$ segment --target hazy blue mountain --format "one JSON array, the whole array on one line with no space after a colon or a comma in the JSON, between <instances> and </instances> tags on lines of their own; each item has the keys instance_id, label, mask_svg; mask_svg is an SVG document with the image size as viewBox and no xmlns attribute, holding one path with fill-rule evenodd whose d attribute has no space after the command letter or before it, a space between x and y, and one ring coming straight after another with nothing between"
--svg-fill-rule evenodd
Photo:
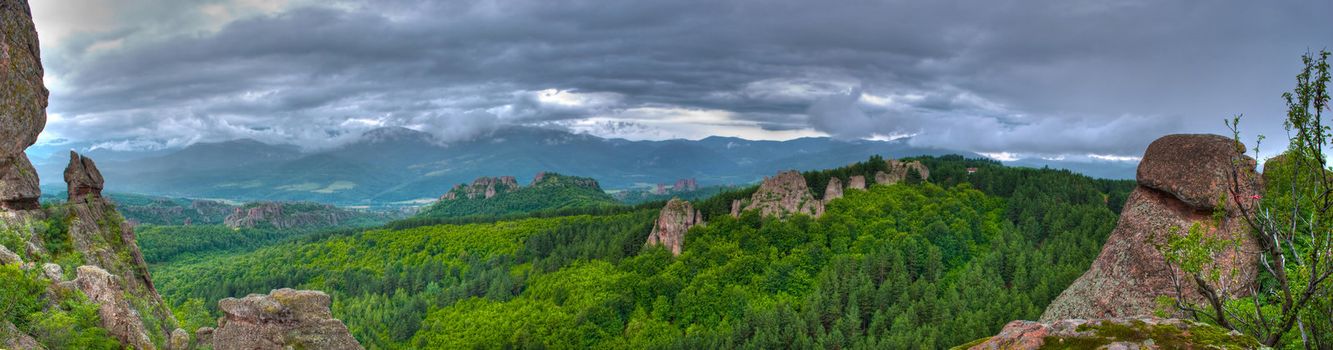
<instances>
[{"instance_id":1,"label":"hazy blue mountain","mask_svg":"<svg viewBox=\"0 0 1333 350\"><path fill-rule=\"evenodd\" d=\"M248 140L196 144L165 154L150 153L140 157L96 158L111 190L125 192L197 198L222 198L242 201L265 200L304 200L349 205L380 205L413 201L423 204L440 196L457 184L469 182L480 176L515 176L526 186L537 172L547 171L596 178L606 190L641 187L693 177L703 186L751 183L782 170L791 169L805 170L837 167L876 155L893 158L920 155L939 155L959 152L911 147L906 141L835 140L828 138L805 138L786 141L756 141L727 137L711 137L699 140L636 141L612 139L548 129L521 127L504 128L468 141L441 143L426 133L397 127L371 130L355 142L316 152L303 152L292 145L274 145ZM47 186L58 185L66 161L57 154L37 166Z\"/></svg>"}]
</instances>

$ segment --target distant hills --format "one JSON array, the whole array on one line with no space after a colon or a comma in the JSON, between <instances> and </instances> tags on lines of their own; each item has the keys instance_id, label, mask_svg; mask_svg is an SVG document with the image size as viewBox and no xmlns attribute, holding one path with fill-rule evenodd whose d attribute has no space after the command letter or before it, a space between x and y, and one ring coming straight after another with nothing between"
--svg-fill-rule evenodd
<instances>
[{"instance_id":1,"label":"distant hills","mask_svg":"<svg viewBox=\"0 0 1333 350\"><path fill-rule=\"evenodd\" d=\"M129 152L92 152L112 191L195 198L222 198L240 201L273 200L314 201L344 205L420 205L430 203L455 186L483 176L511 175L525 178L544 171L593 177L606 189L644 188L685 178L696 178L701 186L747 184L784 169L810 170L840 166L875 155L890 157L966 153L912 147L905 141L838 140L827 138L804 138L785 141L755 141L729 137L713 137L697 140L633 141L529 127L508 127L467 141L440 143L429 134L398 126L368 131L357 141L327 150L306 153L293 145L274 145L246 139L215 143L199 143L175 151ZM66 160L59 152L46 159L33 159L44 182L59 183ZM1093 175L1124 178L1133 175L1131 163L1120 176L1114 176L1118 169ZM1107 170L1093 164L1091 170Z\"/></svg>"}]
</instances>

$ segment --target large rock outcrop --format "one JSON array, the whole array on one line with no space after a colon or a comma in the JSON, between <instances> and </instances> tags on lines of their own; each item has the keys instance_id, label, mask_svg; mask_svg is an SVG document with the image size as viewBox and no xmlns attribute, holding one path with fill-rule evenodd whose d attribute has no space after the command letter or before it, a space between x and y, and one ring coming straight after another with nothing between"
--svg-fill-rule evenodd
<instances>
[{"instance_id":1,"label":"large rock outcrop","mask_svg":"<svg viewBox=\"0 0 1333 350\"><path fill-rule=\"evenodd\" d=\"M1215 326L1181 319L1124 318L1120 319L1094 320L1071 319L1048 323L1025 321L1014 321L1005 326L998 335L973 343L954 349L985 350L1030 350L1050 348L1071 349L1258 349L1261 345L1253 338Z\"/></svg>"},{"instance_id":2,"label":"large rock outcrop","mask_svg":"<svg viewBox=\"0 0 1333 350\"><path fill-rule=\"evenodd\" d=\"M316 291L302 291L290 289L272 290L269 295L253 294L241 299L231 298L223 299L218 305L224 316L219 319L218 327L211 331L211 344L215 350L243 350L324 349L334 350L349 349L363 349L350 334L346 326L339 320L333 318L330 311L331 299L327 294Z\"/></svg>"},{"instance_id":3,"label":"large rock outcrop","mask_svg":"<svg viewBox=\"0 0 1333 350\"><path fill-rule=\"evenodd\" d=\"M1078 279L1050 304L1042 316L1042 321L1150 316L1154 314L1159 296L1176 297L1176 291L1171 277L1173 272L1156 247L1170 234L1182 234L1197 222L1215 237L1241 240L1240 249L1230 249L1214 255L1216 267L1221 269L1223 278L1218 289L1235 296L1243 296L1256 281L1259 247L1234 205L1238 201L1253 201L1252 196L1262 191L1257 175L1253 172L1255 161L1242 153L1243 147L1231 139L1214 135L1169 135L1151 143L1139 167L1137 187L1130 194L1115 229L1108 238L1102 251L1088 271ZM1176 268L1173 273L1182 278L1182 287L1186 298L1196 302L1201 301L1196 285ZM1240 195L1233 195L1230 190L1232 164L1239 164ZM1220 225L1213 225L1212 214L1219 210L1224 213ZM1218 209L1216 202L1222 195L1227 198L1227 206Z\"/></svg>"},{"instance_id":4,"label":"large rock outcrop","mask_svg":"<svg viewBox=\"0 0 1333 350\"><path fill-rule=\"evenodd\" d=\"M858 190L866 190L866 180L865 176L859 175L849 177L847 188L849 190L853 189Z\"/></svg>"},{"instance_id":5,"label":"large rock outcrop","mask_svg":"<svg viewBox=\"0 0 1333 350\"><path fill-rule=\"evenodd\" d=\"M758 210L762 216L785 217L796 214L804 214L812 216L819 216L823 211L823 204L812 195L805 179L799 172L793 170L782 172L771 178L765 178L759 189L752 196L749 204L744 210Z\"/></svg>"},{"instance_id":6,"label":"large rock outcrop","mask_svg":"<svg viewBox=\"0 0 1333 350\"><path fill-rule=\"evenodd\" d=\"M46 122L46 109L49 93L43 82L44 70L41 62L38 38L31 16L31 12L27 0L0 0L0 213L31 210L39 208L38 177L28 158L22 153L25 149L35 143Z\"/></svg>"},{"instance_id":7,"label":"large rock outcrop","mask_svg":"<svg viewBox=\"0 0 1333 350\"><path fill-rule=\"evenodd\" d=\"M921 180L929 180L929 171L927 167L919 161L904 162L891 159L886 161L888 167L887 171L880 171L875 174L875 179L876 183L885 185L899 183L907 180L909 176L909 172L914 171L920 176Z\"/></svg>"},{"instance_id":8,"label":"large rock outcrop","mask_svg":"<svg viewBox=\"0 0 1333 350\"><path fill-rule=\"evenodd\" d=\"M443 200L453 200L463 197L470 199L474 199L478 198L489 199L499 194L516 190L520 187L513 176L502 176L498 177L481 177L476 179L469 185L459 184L440 198Z\"/></svg>"},{"instance_id":9,"label":"large rock outcrop","mask_svg":"<svg viewBox=\"0 0 1333 350\"><path fill-rule=\"evenodd\" d=\"M78 276L72 283L87 296L90 301L99 305L98 313L100 317L101 326L128 348L141 349L157 349L148 335L149 332L138 313L126 297L126 291L121 282L120 278L99 267L86 265L77 269Z\"/></svg>"},{"instance_id":10,"label":"large rock outcrop","mask_svg":"<svg viewBox=\"0 0 1333 350\"><path fill-rule=\"evenodd\" d=\"M260 227L281 229L296 228L327 227L335 226L355 216L354 212L331 205L314 203L287 203L265 202L233 208L232 214L223 219L223 224L232 228L251 228Z\"/></svg>"},{"instance_id":11,"label":"large rock outcrop","mask_svg":"<svg viewBox=\"0 0 1333 350\"><path fill-rule=\"evenodd\" d=\"M67 190L69 198L69 202L73 203L82 201L88 198L102 198L101 192L104 186L104 180L94 161L90 158L84 157L73 151L70 151L70 161L64 172L64 178L67 185Z\"/></svg>"},{"instance_id":12,"label":"large rock outcrop","mask_svg":"<svg viewBox=\"0 0 1333 350\"><path fill-rule=\"evenodd\" d=\"M835 177L830 179L827 185L822 198L825 204L834 199L841 198L843 195L843 188L842 181L838 178Z\"/></svg>"},{"instance_id":13,"label":"large rock outcrop","mask_svg":"<svg viewBox=\"0 0 1333 350\"><path fill-rule=\"evenodd\" d=\"M647 246L657 245L664 246L674 255L679 255L682 249L685 236L690 228L703 222L701 213L693 208L690 202L673 197L662 209L646 243Z\"/></svg>"}]
</instances>

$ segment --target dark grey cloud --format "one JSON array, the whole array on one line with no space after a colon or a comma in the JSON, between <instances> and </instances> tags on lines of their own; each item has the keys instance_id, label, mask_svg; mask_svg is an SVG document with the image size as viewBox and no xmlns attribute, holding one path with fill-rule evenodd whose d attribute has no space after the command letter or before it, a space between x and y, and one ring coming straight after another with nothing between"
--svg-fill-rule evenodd
<instances>
[{"instance_id":1,"label":"dark grey cloud","mask_svg":"<svg viewBox=\"0 0 1333 350\"><path fill-rule=\"evenodd\" d=\"M1280 136L1281 92L1289 88L1302 52L1333 46L1332 5L1326 2L1066 1L1052 3L944 1L487 1L382 1L292 2L243 15L209 17L215 6L253 3L245 0L200 2L194 8L175 1L137 0L141 5L169 4L147 15L170 16L164 9L216 19L217 26L198 29L185 19L141 27L154 19L135 12L118 17L121 24L65 36L45 46L44 57L56 81L50 111L59 115L48 128L53 137L84 141L107 140L126 145L178 146L192 142L246 137L324 147L380 125L403 125L455 140L509 124L557 125L611 136L650 137L697 136L720 132L785 138L819 133L848 138L909 136L920 145L984 152L1054 157L1064 155L1137 155L1152 138L1171 132L1223 132L1222 118L1246 112L1255 131Z\"/></svg>"}]
</instances>

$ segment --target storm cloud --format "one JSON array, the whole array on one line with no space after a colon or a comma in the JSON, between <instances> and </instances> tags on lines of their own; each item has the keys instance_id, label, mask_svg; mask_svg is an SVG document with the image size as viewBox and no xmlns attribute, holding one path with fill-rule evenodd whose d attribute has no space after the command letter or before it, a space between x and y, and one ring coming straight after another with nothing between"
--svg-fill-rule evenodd
<instances>
[{"instance_id":1,"label":"storm cloud","mask_svg":"<svg viewBox=\"0 0 1333 350\"><path fill-rule=\"evenodd\" d=\"M916 145L985 153L1048 157L1077 156L1134 157L1159 135L1178 132L1225 132L1222 119L1244 112L1248 132L1282 136L1280 94L1291 88L1302 52L1333 46L1333 6L1326 2L1068 1L1045 3L996 1L520 1L206 1L134 0L112 5L96 0L42 0L33 4L52 92L46 140L104 141L107 147L167 147L244 137L316 148L331 146L377 126L404 126L433 133L445 141L469 138L506 125L538 125L631 139L697 138L718 135L773 139L826 135L841 138L909 138Z\"/></svg>"}]
</instances>

